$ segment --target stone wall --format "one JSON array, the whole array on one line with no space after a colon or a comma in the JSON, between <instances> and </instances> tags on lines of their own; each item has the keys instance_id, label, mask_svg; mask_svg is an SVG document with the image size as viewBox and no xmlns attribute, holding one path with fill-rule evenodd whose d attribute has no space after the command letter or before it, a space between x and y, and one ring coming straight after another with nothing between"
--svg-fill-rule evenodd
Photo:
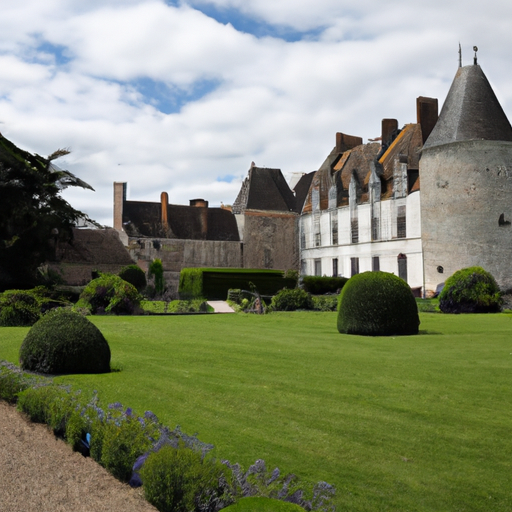
<instances>
[{"instance_id":1,"label":"stone wall","mask_svg":"<svg viewBox=\"0 0 512 512\"><path fill-rule=\"evenodd\" d=\"M471 266L480 266L493 274L502 289L512 289L511 256L512 252L512 142L486 141L480 140L448 144L424 150L420 165L421 193L421 215L425 281L426 290L435 289L437 284L443 282L457 270Z\"/></svg>"},{"instance_id":2,"label":"stone wall","mask_svg":"<svg viewBox=\"0 0 512 512\"><path fill-rule=\"evenodd\" d=\"M293 213L281 213L261 212L246 210L244 226L243 268L251 268L287 270L299 270L299 262L297 224L298 216Z\"/></svg>"}]
</instances>

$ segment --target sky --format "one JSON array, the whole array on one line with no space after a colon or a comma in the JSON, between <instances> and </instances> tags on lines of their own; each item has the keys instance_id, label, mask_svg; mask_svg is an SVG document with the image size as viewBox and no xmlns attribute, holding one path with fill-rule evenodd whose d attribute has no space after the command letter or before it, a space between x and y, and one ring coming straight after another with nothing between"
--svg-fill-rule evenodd
<instances>
[{"instance_id":1,"label":"sky","mask_svg":"<svg viewBox=\"0 0 512 512\"><path fill-rule=\"evenodd\" d=\"M129 200L159 202L161 191L167 191L171 204L189 204L189 199L204 198L213 206L233 204L252 161L259 167L280 168L287 178L318 169L335 144L336 131L362 137L364 142L380 136L382 118L396 118L400 126L416 121L416 97L423 96L438 98L440 109L458 67L460 42L463 66L473 64L473 46L478 46L478 60L508 117L512 120L512 2L508 0L429 0L386 0L135 0L0 0L0 132L22 149L45 156L62 147L72 152L54 163L88 182L95 190L69 189L62 194L71 204L105 226L112 226L113 181L127 182Z\"/></svg>"}]
</instances>

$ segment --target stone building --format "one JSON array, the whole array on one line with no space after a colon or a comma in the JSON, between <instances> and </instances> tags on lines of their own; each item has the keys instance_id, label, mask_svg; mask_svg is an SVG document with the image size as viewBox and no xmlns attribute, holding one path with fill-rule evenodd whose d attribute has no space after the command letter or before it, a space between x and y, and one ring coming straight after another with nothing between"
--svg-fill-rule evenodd
<instances>
[{"instance_id":1,"label":"stone building","mask_svg":"<svg viewBox=\"0 0 512 512\"><path fill-rule=\"evenodd\" d=\"M351 276L360 272L381 270L397 274L409 283L411 287L419 289L423 286L419 180L419 164L421 147L432 129L437 119L437 100L420 97L417 101L418 123L405 125L401 130L396 119L383 119L380 140L363 144L361 138L337 133L335 146L314 177L303 208L299 224L302 274L317 275Z\"/></svg>"},{"instance_id":2,"label":"stone building","mask_svg":"<svg viewBox=\"0 0 512 512\"><path fill-rule=\"evenodd\" d=\"M382 270L395 273L406 280L419 293L429 293L458 269L475 265L482 266L494 275L502 289L512 289L512 277L509 265L512 251L512 128L480 66L475 64L459 68L438 119L437 100L419 97L417 101L417 123L405 125L400 131L395 120L383 120L381 140L362 145L362 139L337 133L336 146L314 176L299 222L302 274L350 276L367 270Z\"/></svg>"},{"instance_id":3,"label":"stone building","mask_svg":"<svg viewBox=\"0 0 512 512\"><path fill-rule=\"evenodd\" d=\"M162 259L167 286L175 293L178 287L180 270L185 267L248 268L286 270L297 269L299 260L296 231L297 219L309 184L307 174L297 184L295 192L290 189L279 169L258 168L253 163L233 207L209 207L208 201L201 199L191 200L189 205L169 205L168 194L163 191L160 203L126 200L126 183L114 183L114 226L133 259L145 270L154 258Z\"/></svg>"}]
</instances>

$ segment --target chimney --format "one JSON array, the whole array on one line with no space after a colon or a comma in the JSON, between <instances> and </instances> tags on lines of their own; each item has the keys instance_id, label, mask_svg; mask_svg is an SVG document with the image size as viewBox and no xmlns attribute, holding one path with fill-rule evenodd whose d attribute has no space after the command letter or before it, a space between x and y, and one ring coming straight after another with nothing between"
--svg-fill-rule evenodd
<instances>
[{"instance_id":1,"label":"chimney","mask_svg":"<svg viewBox=\"0 0 512 512\"><path fill-rule=\"evenodd\" d=\"M164 227L168 224L168 196L167 192L162 192L161 195L161 222Z\"/></svg>"},{"instance_id":2,"label":"chimney","mask_svg":"<svg viewBox=\"0 0 512 512\"><path fill-rule=\"evenodd\" d=\"M200 208L201 210L199 215L201 231L201 235L203 239L206 239L208 231L208 202L203 199L193 199L189 201L191 207Z\"/></svg>"},{"instance_id":3,"label":"chimney","mask_svg":"<svg viewBox=\"0 0 512 512\"><path fill-rule=\"evenodd\" d=\"M423 143L425 143L433 129L438 119L438 100L434 98L420 97L416 99L417 111L417 123L421 125Z\"/></svg>"},{"instance_id":4,"label":"chimney","mask_svg":"<svg viewBox=\"0 0 512 512\"><path fill-rule=\"evenodd\" d=\"M126 200L126 194L127 182L114 182L114 197L113 226L117 231L123 231L123 207Z\"/></svg>"},{"instance_id":5,"label":"chimney","mask_svg":"<svg viewBox=\"0 0 512 512\"><path fill-rule=\"evenodd\" d=\"M354 148L362 144L363 142L362 138L360 137L348 135L337 131L336 136L336 148L338 152L343 152Z\"/></svg>"},{"instance_id":6,"label":"chimney","mask_svg":"<svg viewBox=\"0 0 512 512\"><path fill-rule=\"evenodd\" d=\"M386 148L390 146L396 136L398 132L398 121L395 119L382 119L382 130L381 134L382 138L382 146L386 147Z\"/></svg>"}]
</instances>

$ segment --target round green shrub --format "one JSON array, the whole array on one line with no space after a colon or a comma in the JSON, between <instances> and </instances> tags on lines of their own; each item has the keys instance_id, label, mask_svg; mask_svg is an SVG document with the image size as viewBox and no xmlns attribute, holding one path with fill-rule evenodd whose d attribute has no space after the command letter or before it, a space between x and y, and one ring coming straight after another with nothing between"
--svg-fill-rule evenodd
<instances>
[{"instance_id":1,"label":"round green shrub","mask_svg":"<svg viewBox=\"0 0 512 512\"><path fill-rule=\"evenodd\" d=\"M442 312L447 313L485 313L500 312L502 305L502 300L499 288L494 278L491 274L480 267L469 267L456 272L446 280L444 287L439 296L439 307Z\"/></svg>"},{"instance_id":2,"label":"round green shrub","mask_svg":"<svg viewBox=\"0 0 512 512\"><path fill-rule=\"evenodd\" d=\"M109 345L97 327L84 317L68 310L57 309L49 312L36 322L26 336L21 346L19 355L20 365L22 369L35 372L50 374L104 373L110 371L110 362L111 354Z\"/></svg>"},{"instance_id":3,"label":"round green shrub","mask_svg":"<svg viewBox=\"0 0 512 512\"><path fill-rule=\"evenodd\" d=\"M280 500L263 497L247 497L241 499L236 503L224 509L227 512L304 512L304 509L298 505Z\"/></svg>"},{"instance_id":4,"label":"round green shrub","mask_svg":"<svg viewBox=\"0 0 512 512\"><path fill-rule=\"evenodd\" d=\"M142 298L134 286L118 276L110 274L102 274L87 285L80 296L79 300L76 305L77 308L85 308L92 314L132 314L137 313L140 309L140 302Z\"/></svg>"},{"instance_id":5,"label":"round green shrub","mask_svg":"<svg viewBox=\"0 0 512 512\"><path fill-rule=\"evenodd\" d=\"M206 505L217 498L222 491L220 482L225 467L211 458L203 458L202 454L185 447L175 448L167 444L156 452L150 454L146 460L141 470L141 475L146 499L161 512L188 512L194 510L209 510Z\"/></svg>"},{"instance_id":6,"label":"round green shrub","mask_svg":"<svg viewBox=\"0 0 512 512\"><path fill-rule=\"evenodd\" d=\"M420 322L416 302L411 290L405 281L393 274L379 271L380 272L367 272L355 275L345 284L339 296L338 315L338 331L342 333L374 336L405 335L417 334Z\"/></svg>"},{"instance_id":7,"label":"round green shrub","mask_svg":"<svg viewBox=\"0 0 512 512\"><path fill-rule=\"evenodd\" d=\"M147 282L145 272L137 265L133 264L124 267L118 274L121 278L134 286L137 290L137 291L141 292L147 287Z\"/></svg>"},{"instance_id":8,"label":"round green shrub","mask_svg":"<svg viewBox=\"0 0 512 512\"><path fill-rule=\"evenodd\" d=\"M306 310L313 309L313 304L310 295L302 289L297 288L293 289L285 289L287 288L281 290L275 295L272 298L270 306L271 310L276 311L292 311L300 309L304 309Z\"/></svg>"}]
</instances>

